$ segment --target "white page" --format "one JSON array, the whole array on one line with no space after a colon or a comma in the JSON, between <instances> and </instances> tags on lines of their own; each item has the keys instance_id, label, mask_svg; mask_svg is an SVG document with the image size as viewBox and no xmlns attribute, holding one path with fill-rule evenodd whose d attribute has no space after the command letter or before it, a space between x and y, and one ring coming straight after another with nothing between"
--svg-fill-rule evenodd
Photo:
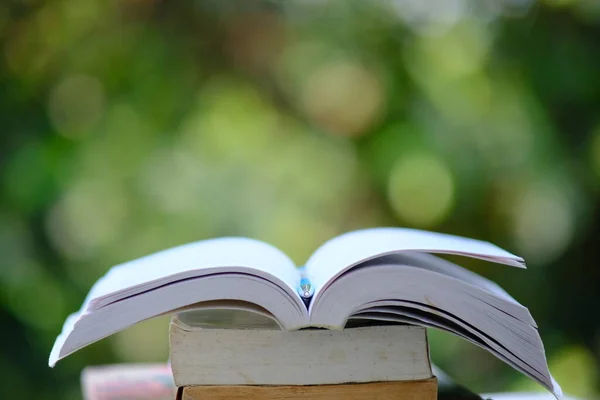
<instances>
[{"instance_id":1,"label":"white page","mask_svg":"<svg viewBox=\"0 0 600 400\"><path fill-rule=\"evenodd\" d=\"M227 273L183 280L114 302L92 312L82 314L76 313L70 316L65 323L61 333L56 340L49 358L49 365L54 366L57 361L88 345L129 327L136 323L165 314L176 313L197 306L202 307L201 303L219 301L224 298L228 299L246 301L264 309L277 318L280 324L286 329L300 328L307 324L307 311L303 304L290 297L282 288L262 278L246 274Z\"/></svg>"},{"instance_id":2,"label":"white page","mask_svg":"<svg viewBox=\"0 0 600 400\"><path fill-rule=\"evenodd\" d=\"M559 399L562 395L562 390L560 386L548 371L550 381L546 381L541 374L505 348L471 327L463 321L451 315L442 316L434 309L427 305L396 300L392 301L381 301L368 304L363 310L357 312L351 319L369 319L385 321L395 321L403 323L415 323L414 320L418 320L417 325L433 327L448 331L471 342L487 350L509 365L533 379L552 392ZM453 326L450 324L455 324L459 330ZM415 310L410 312L409 308Z\"/></svg>"},{"instance_id":3,"label":"white page","mask_svg":"<svg viewBox=\"0 0 600 400\"><path fill-rule=\"evenodd\" d=\"M331 327L336 328L344 325L347 317L373 302L384 300L402 300L431 305L475 327L524 360L544 376L540 377L551 387L543 346L537 330L527 322L530 318L516 318L501 307L494 306L494 299L499 299L490 293L461 280L442 274L415 267L396 265L365 266L361 265L342 276L326 289L319 292L320 296L310 304L311 323L316 326ZM517 309L518 304L504 302L506 306ZM518 309L526 311L521 305Z\"/></svg>"},{"instance_id":4,"label":"white page","mask_svg":"<svg viewBox=\"0 0 600 400\"><path fill-rule=\"evenodd\" d=\"M351 318L351 320L379 321L411 324L425 327L439 329L450 333L486 350L499 359L518 371L523 373L528 376L553 393L554 397L558 399L562 396L562 390L552 377L552 387L547 387L540 381L525 371L517 364L504 352L488 346L477 337L465 332L459 331L448 325L424 317L414 318L406 316L402 314L385 313L373 312L360 312Z\"/></svg>"},{"instance_id":5,"label":"white page","mask_svg":"<svg viewBox=\"0 0 600 400\"><path fill-rule=\"evenodd\" d=\"M433 255L425 253L411 252L388 255L366 263L367 265L371 263L374 265L388 264L409 265L429 270L433 272L440 273L462 281L484 290L501 299L509 302L519 304L515 299L496 283L486 278L463 267Z\"/></svg>"},{"instance_id":6,"label":"white page","mask_svg":"<svg viewBox=\"0 0 600 400\"><path fill-rule=\"evenodd\" d=\"M228 237L194 242L162 251L115 266L92 287L83 306L89 305L89 310L94 310L118 300L177 280L219 272L236 272L253 273L264 278L282 282L295 294L299 283L300 276L291 259L278 249L266 243L253 239L238 237Z\"/></svg>"},{"instance_id":7,"label":"white page","mask_svg":"<svg viewBox=\"0 0 600 400\"><path fill-rule=\"evenodd\" d=\"M146 300L170 285L186 286L189 281L199 279L213 279L220 273L227 273L241 278L255 276L273 283L294 303L299 313L306 313L306 309L296 290L299 284L300 276L292 261L283 252L268 244L254 239L230 237L196 242L176 247L143 257L114 267L92 287L79 311L69 316L55 342L51 357L54 362L59 359L64 344L71 337L83 337L74 347L79 348L101 338L92 333L78 332L79 326L85 326L85 321L110 305L140 296L141 304L148 305ZM112 318L119 320L111 334L143 319L140 315L146 318L156 316L159 312L146 306L147 310L131 310L131 320L125 320L122 315L106 314L107 321ZM207 300L220 300L219 292ZM244 296L245 290L239 290L236 295ZM164 299L162 303L167 303L172 299ZM192 303L176 305L178 308ZM273 297L274 301L280 302L280 298ZM245 297L251 297L252 293L247 293ZM241 296L239 300L250 300ZM160 299L155 299L155 303L161 303Z\"/></svg>"},{"instance_id":8,"label":"white page","mask_svg":"<svg viewBox=\"0 0 600 400\"><path fill-rule=\"evenodd\" d=\"M452 278L473 286L477 290L472 293L474 295L481 289L490 296L478 296L481 300L494 307L532 326L537 327L536 323L527 309L518 302L497 284L465 268L430 254L413 252L407 252L405 253L388 255L371 260L357 266L351 271L355 271L358 268L363 268L376 267L380 265L388 265L408 266L415 267Z\"/></svg>"},{"instance_id":9,"label":"white page","mask_svg":"<svg viewBox=\"0 0 600 400\"><path fill-rule=\"evenodd\" d=\"M315 296L332 280L349 268L359 263L380 256L405 251L462 255L517 267L524 268L525 264L523 259L487 242L450 235L407 228L372 228L347 233L330 240L318 249L309 259L306 264L306 271L307 275L316 289Z\"/></svg>"},{"instance_id":10,"label":"white page","mask_svg":"<svg viewBox=\"0 0 600 400\"><path fill-rule=\"evenodd\" d=\"M531 368L528 364L517 358L512 353L483 333L451 315L445 315L441 314L436 310L424 304L418 304L411 302L406 302L399 300L394 301L383 301L370 304L353 316L353 318L361 318L365 319L369 318L377 320L388 321L410 322L420 324L427 324L425 326L438 328L450 332L484 348L500 358L516 369L521 371L525 368Z\"/></svg>"}]
</instances>

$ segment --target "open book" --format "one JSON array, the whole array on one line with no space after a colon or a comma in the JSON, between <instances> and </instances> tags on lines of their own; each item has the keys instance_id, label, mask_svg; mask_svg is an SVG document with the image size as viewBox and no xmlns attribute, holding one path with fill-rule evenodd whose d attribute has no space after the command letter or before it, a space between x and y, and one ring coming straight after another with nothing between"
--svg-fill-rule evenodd
<instances>
[{"instance_id":1,"label":"open book","mask_svg":"<svg viewBox=\"0 0 600 400\"><path fill-rule=\"evenodd\" d=\"M180 246L115 266L93 286L79 312L68 317L50 355L50 365L85 346L141 321L160 315L204 308L230 308L256 312L272 319L284 330L311 328L341 329L358 321L390 321L436 328L451 332L485 349L545 387L559 399L563 394L548 369L543 345L530 312L493 282L432 254L454 254L524 268L524 260L490 243L443 234L403 228L374 228L347 233L330 240L320 247L300 269L288 257L271 245L253 239L234 237L206 240Z\"/></svg>"}]
</instances>

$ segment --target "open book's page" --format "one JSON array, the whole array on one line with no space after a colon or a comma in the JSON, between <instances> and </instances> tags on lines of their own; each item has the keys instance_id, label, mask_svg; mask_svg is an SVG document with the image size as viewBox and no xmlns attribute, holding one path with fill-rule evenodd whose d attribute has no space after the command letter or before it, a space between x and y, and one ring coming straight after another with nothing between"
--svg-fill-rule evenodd
<instances>
[{"instance_id":1,"label":"open book's page","mask_svg":"<svg viewBox=\"0 0 600 400\"><path fill-rule=\"evenodd\" d=\"M336 279L324 289L311 305L311 323L315 325L336 327L344 325L344 318L362 318L414 323L416 319L420 325L440 327L481 345L500 358L537 381L560 397L560 387L554 381L548 369L543 344L529 311L498 287L482 277L478 277L459 266L430 255L409 252L397 255L386 256L361 263Z\"/></svg>"},{"instance_id":2,"label":"open book's page","mask_svg":"<svg viewBox=\"0 0 600 400\"><path fill-rule=\"evenodd\" d=\"M254 304L268 311L287 330L299 329L307 324L307 309L297 295L292 297L280 287L264 279L248 274L227 273L206 276L174 282L137 295L128 297L87 313L75 313L67 319L60 334L54 344L49 360L49 365L54 366L57 361L88 345L144 320L161 315L176 313L207 302L213 302L224 299L232 299ZM221 308L229 305L221 304ZM234 309L240 308L233 304Z\"/></svg>"},{"instance_id":3,"label":"open book's page","mask_svg":"<svg viewBox=\"0 0 600 400\"><path fill-rule=\"evenodd\" d=\"M409 265L445 275L472 285L488 292L506 301L517 304L522 307L514 298L496 283L484 277L465 268L431 254L415 252L407 252L388 255L360 264L361 267L369 264L378 265L386 264Z\"/></svg>"},{"instance_id":4,"label":"open book's page","mask_svg":"<svg viewBox=\"0 0 600 400\"><path fill-rule=\"evenodd\" d=\"M524 268L525 264L523 259L487 242L445 234L405 228L372 228L347 233L330 240L318 249L309 259L306 264L306 273L316 290L316 296L330 282L350 267L373 258L394 253L411 251L416 252L462 255L517 267Z\"/></svg>"},{"instance_id":5,"label":"open book's page","mask_svg":"<svg viewBox=\"0 0 600 400\"><path fill-rule=\"evenodd\" d=\"M296 290L300 281L300 275L291 260L283 253L272 246L256 240L244 238L223 238L197 242L173 248L113 267L110 271L95 284L86 298L79 312L73 314L66 320L61 333L56 339L50 358L51 365L68 354L95 341L148 318L199 302L228 299L245 301L258 304L278 314L283 325L299 324L306 313L306 308Z\"/></svg>"},{"instance_id":6,"label":"open book's page","mask_svg":"<svg viewBox=\"0 0 600 400\"><path fill-rule=\"evenodd\" d=\"M485 349L512 367L525 374L545 386L547 381L525 361L501 345L493 338L486 335L481 331L450 314L445 314L435 307L418 303L398 301L388 302L383 301L370 304L370 307L353 315L352 319L362 319L393 322L398 322L437 328L454 334L472 343ZM548 388L553 391L553 386Z\"/></svg>"},{"instance_id":7,"label":"open book's page","mask_svg":"<svg viewBox=\"0 0 600 400\"><path fill-rule=\"evenodd\" d=\"M467 330L463 329L457 324L438 318L435 313L429 314L417 311L412 311L408 308L403 309L395 306L392 311L388 310L384 312L380 310L374 309L370 312L360 312L353 316L351 321L358 321L362 320L371 321L380 321L398 323L403 323L438 329L449 332L487 350L492 354L512 367L537 381L548 389L553 394L555 399L564 399L560 385L550 376L549 385L540 380L530 373L526 365L514 361L519 359L509 353L503 348L496 345L490 346L490 340L483 340L476 334L471 333ZM544 399L549 399L553 396L549 395ZM421 310L427 308L426 306L421 306Z\"/></svg>"},{"instance_id":8,"label":"open book's page","mask_svg":"<svg viewBox=\"0 0 600 400\"><path fill-rule=\"evenodd\" d=\"M92 287L85 301L91 311L115 301L181 279L214 273L235 272L248 273L283 283L295 293L299 283L300 276L290 258L275 247L257 240L239 237L227 237L194 242L162 251L115 266Z\"/></svg>"}]
</instances>

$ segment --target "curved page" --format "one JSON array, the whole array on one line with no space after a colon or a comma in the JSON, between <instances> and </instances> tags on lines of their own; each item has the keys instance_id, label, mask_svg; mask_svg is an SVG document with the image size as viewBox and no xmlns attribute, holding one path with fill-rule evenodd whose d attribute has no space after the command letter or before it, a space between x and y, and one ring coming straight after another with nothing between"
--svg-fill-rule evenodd
<instances>
[{"instance_id":1,"label":"curved page","mask_svg":"<svg viewBox=\"0 0 600 400\"><path fill-rule=\"evenodd\" d=\"M311 310L311 323L317 326L344 326L345 318L378 302L410 301L416 303L427 304L444 312L466 323L484 333L513 354L518 354L524 368L531 367L530 371L548 388L553 388L552 379L547 367L543 345L535 326L529 323L532 319L525 307L502 299L490 292L454 277L424 269L406 265L386 265L360 267L345 274L328 287Z\"/></svg>"},{"instance_id":2,"label":"curved page","mask_svg":"<svg viewBox=\"0 0 600 400\"><path fill-rule=\"evenodd\" d=\"M276 295L267 290L273 297L262 299L265 304L260 304L263 308L275 307L285 299L293 304L293 312L285 311L289 316L277 315L291 325L293 317L295 326L307 320L307 311L296 290L299 284L300 276L292 261L282 252L269 244L253 239L232 237L201 241L180 246L137 259L114 267L92 287L80 310L68 317L54 345L49 364L54 365L57 360L86 345L144 319L201 301L229 299L252 302L256 294L251 291L258 289L242 285L233 292L228 292L217 283L228 276L232 279L245 275L254 276L263 281L262 286L275 286L280 294ZM216 284L210 289L214 291L210 296L185 292L177 293L178 302L168 298L168 290L160 290L174 285L182 288L195 285L188 281L209 279ZM135 304L139 309L128 310L129 314L119 314L119 309L111 306L134 298L139 298ZM93 320L102 325L93 329L87 323ZM105 321L99 321L100 315Z\"/></svg>"},{"instance_id":3,"label":"curved page","mask_svg":"<svg viewBox=\"0 0 600 400\"><path fill-rule=\"evenodd\" d=\"M407 322L411 319L419 325L435 327L452 333L482 347L512 367L533 379L551 391L555 389L545 377L543 372L538 371L521 358L519 353L513 353L489 336L475 327L454 316L434 307L419 303L399 301L389 301L373 303L351 318L371 318L375 320L394 321L400 316L399 322Z\"/></svg>"},{"instance_id":4,"label":"curved page","mask_svg":"<svg viewBox=\"0 0 600 400\"><path fill-rule=\"evenodd\" d=\"M226 237L200 241L182 245L155 253L112 267L105 276L98 280L91 289L84 303L85 310L94 310L116 301L175 281L214 273L231 272L250 273L289 287L291 293L296 293L300 277L291 259L278 249L269 244L253 239L238 237Z\"/></svg>"},{"instance_id":5,"label":"curved page","mask_svg":"<svg viewBox=\"0 0 600 400\"><path fill-rule=\"evenodd\" d=\"M408 306L417 308L411 312L408 308L394 306L392 307L375 307L371 309L366 309L352 316L349 320L366 320L405 323L435 328L449 332L458 336L488 351L502 361L536 381L547 389L558 399L563 398L563 392L557 381L550 375L550 381L541 380L531 370L526 367L524 368L520 358L509 352L505 348L499 347L492 339L473 329L465 328L464 322L459 321L454 318L445 320L433 311L428 313L427 310L432 311L430 306L422 305L412 304ZM381 302L392 304L396 302ZM415 311L420 310L425 312Z\"/></svg>"},{"instance_id":6,"label":"curved page","mask_svg":"<svg viewBox=\"0 0 600 400\"><path fill-rule=\"evenodd\" d=\"M49 366L54 366L57 361L88 345L144 320L161 315L178 312L185 307L203 302L226 299L247 301L263 308L278 319L279 323L287 330L297 329L307 322L306 308L302 308L279 287L261 278L249 275L233 274L219 274L195 279L190 279L166 285L156 289L112 303L98 310L82 315L78 313L71 315L67 320L53 347L49 361Z\"/></svg>"},{"instance_id":7,"label":"curved page","mask_svg":"<svg viewBox=\"0 0 600 400\"><path fill-rule=\"evenodd\" d=\"M407 228L371 228L347 233L330 240L318 249L309 259L306 264L306 273L316 290L313 302L317 300L319 292L325 288L330 282L347 270L358 264L377 257L400 252L418 252L461 255L521 268L526 267L523 259L487 242L450 235Z\"/></svg>"}]
</instances>

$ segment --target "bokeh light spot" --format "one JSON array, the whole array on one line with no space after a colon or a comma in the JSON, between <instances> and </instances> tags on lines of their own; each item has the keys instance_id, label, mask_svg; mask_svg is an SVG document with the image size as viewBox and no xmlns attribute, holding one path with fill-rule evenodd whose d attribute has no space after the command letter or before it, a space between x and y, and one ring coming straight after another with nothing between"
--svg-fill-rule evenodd
<instances>
[{"instance_id":1,"label":"bokeh light spot","mask_svg":"<svg viewBox=\"0 0 600 400\"><path fill-rule=\"evenodd\" d=\"M39 265L35 263L31 263L27 265L13 266L17 268L26 268L28 271L28 279L20 282L19 284L7 286L3 295L6 300L5 304L12 312L14 316L33 328L42 330L53 331L59 328L65 313L65 300L62 289L58 283Z\"/></svg>"},{"instance_id":2,"label":"bokeh light spot","mask_svg":"<svg viewBox=\"0 0 600 400\"><path fill-rule=\"evenodd\" d=\"M591 165L592 169L600 181L600 124L594 130L591 135L591 144L590 149Z\"/></svg>"},{"instance_id":3,"label":"bokeh light spot","mask_svg":"<svg viewBox=\"0 0 600 400\"><path fill-rule=\"evenodd\" d=\"M84 182L73 186L67 192L64 197L57 202L48 215L46 222L46 228L50 238L58 250L69 258L76 260L86 259L103 246L118 238L120 232L126 221L128 206L124 192L118 186L104 185L98 182Z\"/></svg>"},{"instance_id":4,"label":"bokeh light spot","mask_svg":"<svg viewBox=\"0 0 600 400\"><path fill-rule=\"evenodd\" d=\"M431 227L440 223L448 216L454 204L455 183L451 172L446 164L434 155L422 153L414 153L401 158L396 162L392 170L389 182L388 191L389 202L399 219L417 227Z\"/></svg>"},{"instance_id":5,"label":"bokeh light spot","mask_svg":"<svg viewBox=\"0 0 600 400\"><path fill-rule=\"evenodd\" d=\"M37 267L33 254L31 243L32 239L30 234L24 221L12 215L4 214L0 214L0 254L2 254L4 262L0 266L0 287L14 285L20 285L29 280L35 272L33 267Z\"/></svg>"},{"instance_id":6,"label":"bokeh light spot","mask_svg":"<svg viewBox=\"0 0 600 400\"><path fill-rule=\"evenodd\" d=\"M198 195L202 190L207 178L206 167L201 161L190 152L180 148L170 149L166 148L149 157L148 161L141 170L139 176L139 188L146 198L147 202L158 211L169 213L187 213L194 214L198 212Z\"/></svg>"},{"instance_id":7,"label":"bokeh light spot","mask_svg":"<svg viewBox=\"0 0 600 400\"><path fill-rule=\"evenodd\" d=\"M276 134L278 115L276 111L261 95L257 90L244 83L226 79L214 79L201 94L198 109L184 123L182 135L182 145L193 151L198 155L215 162L231 161L236 162L255 162L263 158L273 141Z\"/></svg>"},{"instance_id":8,"label":"bokeh light spot","mask_svg":"<svg viewBox=\"0 0 600 400\"><path fill-rule=\"evenodd\" d=\"M271 12L263 12L250 15L244 13L229 20L227 47L230 54L234 61L239 67L260 70L268 69L276 60L279 53L283 50L285 43L285 25L278 14Z\"/></svg>"},{"instance_id":9,"label":"bokeh light spot","mask_svg":"<svg viewBox=\"0 0 600 400\"><path fill-rule=\"evenodd\" d=\"M482 24L471 21L465 21L455 26L445 34L441 36L422 36L412 46L408 47L408 61L412 64L411 71L415 76L423 80L425 85L428 75L434 74L433 79L447 82L479 73L487 61L491 44L491 38Z\"/></svg>"},{"instance_id":10,"label":"bokeh light spot","mask_svg":"<svg viewBox=\"0 0 600 400\"><path fill-rule=\"evenodd\" d=\"M347 60L343 60L326 64L315 70L307 79L302 89L301 102L303 108L312 121L330 133L345 136L357 136L363 134L375 123L382 112L385 104L384 94L382 84L374 72L357 63Z\"/></svg>"},{"instance_id":11,"label":"bokeh light spot","mask_svg":"<svg viewBox=\"0 0 600 400\"><path fill-rule=\"evenodd\" d=\"M58 83L53 89L50 95L48 106L49 116L54 126L58 133L66 137L73 138L77 138L88 134L99 121L103 113L105 101L102 83L96 78L84 75L77 75L75 76L70 76Z\"/></svg>"},{"instance_id":12,"label":"bokeh light spot","mask_svg":"<svg viewBox=\"0 0 600 400\"><path fill-rule=\"evenodd\" d=\"M555 184L543 183L545 184L535 184L526 189L517 199L513 213L513 234L520 254L531 263L540 264L545 264L554 260L562 254L570 242L574 231L574 215L564 190Z\"/></svg>"},{"instance_id":13,"label":"bokeh light spot","mask_svg":"<svg viewBox=\"0 0 600 400\"><path fill-rule=\"evenodd\" d=\"M467 5L465 0L438 0L423 2L425 1L405 0L393 0L390 4L397 13L399 17L405 21L405 23L418 32L428 34L438 34L454 24L466 14L467 10Z\"/></svg>"},{"instance_id":14,"label":"bokeh light spot","mask_svg":"<svg viewBox=\"0 0 600 400\"><path fill-rule=\"evenodd\" d=\"M595 394L596 378L598 373L597 364L593 355L588 349L580 346L571 346L562 349L549 360L549 368L552 372L556 380L561 384L563 391L571 396L576 396L582 399L589 399L596 398Z\"/></svg>"}]
</instances>

